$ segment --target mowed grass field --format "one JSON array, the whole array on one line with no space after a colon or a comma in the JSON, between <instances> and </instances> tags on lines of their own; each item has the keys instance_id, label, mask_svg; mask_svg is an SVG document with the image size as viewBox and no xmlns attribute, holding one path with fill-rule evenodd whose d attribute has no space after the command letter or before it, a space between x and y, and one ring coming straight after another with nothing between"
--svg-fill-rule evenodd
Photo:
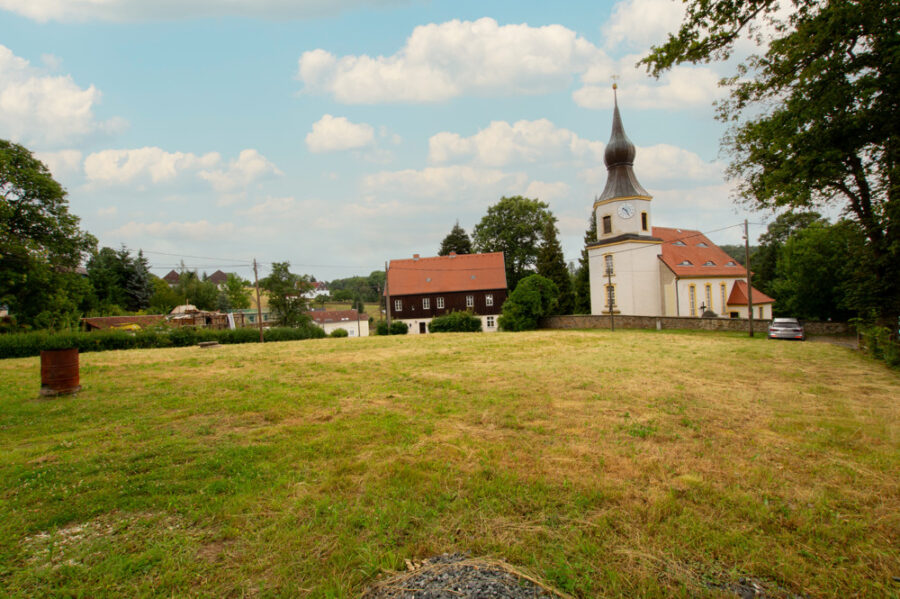
<instances>
[{"instance_id":1,"label":"mowed grass field","mask_svg":"<svg viewBox=\"0 0 900 599\"><path fill-rule=\"evenodd\" d=\"M73 398L39 399L39 359L0 360L0 596L356 597L382 573L444 551L503 560L574 597L726 597L717 588L751 576L777 597L795 593L810 597L898 597L900 566L900 375L851 350L826 344L780 342L727 334L632 331L545 332L385 337L82 354L82 392Z\"/></svg>"}]
</instances>

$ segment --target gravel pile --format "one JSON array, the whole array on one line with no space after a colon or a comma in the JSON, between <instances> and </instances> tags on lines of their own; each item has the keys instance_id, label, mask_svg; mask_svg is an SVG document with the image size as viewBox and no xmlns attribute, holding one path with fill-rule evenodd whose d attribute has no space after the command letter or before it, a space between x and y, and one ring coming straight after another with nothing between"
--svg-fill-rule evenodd
<instances>
[{"instance_id":1,"label":"gravel pile","mask_svg":"<svg viewBox=\"0 0 900 599\"><path fill-rule=\"evenodd\" d=\"M376 583L363 595L361 599L461 599L484 598L509 599L533 599L537 598L558 599L567 595L547 589L532 579L501 562L473 559L464 554L455 553L437 556L415 564L407 561L408 571Z\"/></svg>"}]
</instances>

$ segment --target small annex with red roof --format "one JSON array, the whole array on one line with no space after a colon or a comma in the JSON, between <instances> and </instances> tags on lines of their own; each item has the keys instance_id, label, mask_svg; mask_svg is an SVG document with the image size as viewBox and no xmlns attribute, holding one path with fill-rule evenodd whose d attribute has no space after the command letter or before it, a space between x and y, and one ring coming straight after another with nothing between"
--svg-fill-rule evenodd
<instances>
[{"instance_id":1,"label":"small annex with red roof","mask_svg":"<svg viewBox=\"0 0 900 599\"><path fill-rule=\"evenodd\" d=\"M597 239L587 244L591 294L591 310L593 314L621 314L647 316L686 316L695 317L712 314L720 317L747 318L751 302L754 318L767 319L772 317L773 299L755 289L748 295L746 268L699 231L652 226L652 197L639 183L633 169L637 149L626 135L616 99L614 105L612 133L603 155L608 172L606 187L594 202L594 216L597 226Z\"/></svg>"},{"instance_id":2,"label":"small annex with red roof","mask_svg":"<svg viewBox=\"0 0 900 599\"><path fill-rule=\"evenodd\" d=\"M447 256L428 257L422 258L417 254L411 259L390 260L385 293L388 297L391 319L405 322L413 334L426 333L428 324L432 318L455 311L471 311L482 319L483 331L497 331L496 320L507 294L507 285L503 252L481 254L451 254Z\"/></svg>"}]
</instances>

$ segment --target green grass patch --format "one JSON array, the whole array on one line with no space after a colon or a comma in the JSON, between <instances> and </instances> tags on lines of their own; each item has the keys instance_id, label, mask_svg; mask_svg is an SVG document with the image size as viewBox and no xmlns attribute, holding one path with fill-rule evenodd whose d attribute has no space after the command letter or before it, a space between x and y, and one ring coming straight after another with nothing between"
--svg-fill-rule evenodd
<instances>
[{"instance_id":1,"label":"green grass patch","mask_svg":"<svg viewBox=\"0 0 900 599\"><path fill-rule=\"evenodd\" d=\"M824 344L787 344L738 336L648 331L546 331L530 333L380 337L222 346L211 349L189 347L82 354L80 394L39 400L39 360L33 357L0 361L0 587L6 596L164 596L355 597L381 573L442 552L464 551L507 561L576 597L720 596L709 586L749 577L764 582L773 596L898 596L900 522L900 380L896 372L848 349Z\"/></svg>"}]
</instances>

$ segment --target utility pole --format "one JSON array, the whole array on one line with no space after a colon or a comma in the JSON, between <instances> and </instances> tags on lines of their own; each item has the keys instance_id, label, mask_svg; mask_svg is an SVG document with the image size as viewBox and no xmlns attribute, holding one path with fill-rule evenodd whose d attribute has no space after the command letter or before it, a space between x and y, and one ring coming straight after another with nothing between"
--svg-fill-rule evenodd
<instances>
[{"instance_id":1,"label":"utility pole","mask_svg":"<svg viewBox=\"0 0 900 599\"><path fill-rule=\"evenodd\" d=\"M388 335L390 335L391 324L390 307L390 297L388 281L388 263L389 262L385 261L385 308L387 325L388 331Z\"/></svg>"},{"instance_id":2,"label":"utility pole","mask_svg":"<svg viewBox=\"0 0 900 599\"><path fill-rule=\"evenodd\" d=\"M607 267L606 272L608 282L607 291L608 307L610 318L610 323L611 331L615 331L614 322L614 315L613 311L614 303L613 288L611 282L612 269Z\"/></svg>"},{"instance_id":3,"label":"utility pole","mask_svg":"<svg viewBox=\"0 0 900 599\"><path fill-rule=\"evenodd\" d=\"M753 307L752 290L750 262L749 243L748 221L746 218L744 224L745 253L746 275L748 306L749 328L749 337L754 337Z\"/></svg>"},{"instance_id":4,"label":"utility pole","mask_svg":"<svg viewBox=\"0 0 900 599\"><path fill-rule=\"evenodd\" d=\"M260 295L256 260L253 258L253 266L255 283L255 287L257 306L257 317L259 333L259 339L260 343L264 342L262 322Z\"/></svg>"}]
</instances>

